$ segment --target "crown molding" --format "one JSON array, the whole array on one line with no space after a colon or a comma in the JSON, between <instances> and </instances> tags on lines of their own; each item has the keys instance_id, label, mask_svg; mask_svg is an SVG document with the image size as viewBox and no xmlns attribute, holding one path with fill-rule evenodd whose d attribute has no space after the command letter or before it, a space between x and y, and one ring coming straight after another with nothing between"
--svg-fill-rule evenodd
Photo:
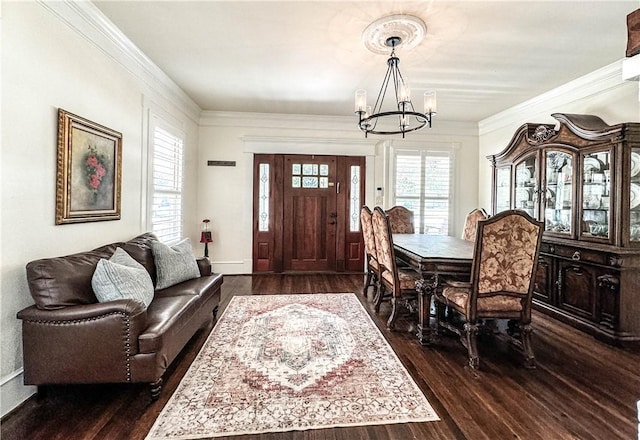
<instances>
[{"instance_id":1,"label":"crown molding","mask_svg":"<svg viewBox=\"0 0 640 440\"><path fill-rule=\"evenodd\" d=\"M534 114L557 111L557 109L568 104L584 98L602 93L626 84L622 76L622 59L597 70L517 105L478 122L479 136L509 126L520 125Z\"/></svg>"},{"instance_id":2,"label":"crown molding","mask_svg":"<svg viewBox=\"0 0 640 440\"><path fill-rule=\"evenodd\" d=\"M94 46L146 85L149 89L175 106L194 122L198 122L201 111L200 107L152 61L118 28L91 2L66 0L51 2L53 1L37 0L40 5Z\"/></svg>"},{"instance_id":3,"label":"crown molding","mask_svg":"<svg viewBox=\"0 0 640 440\"><path fill-rule=\"evenodd\" d=\"M266 153L271 154L275 153L292 154L312 154L335 155L344 155L347 149L351 155L368 156L375 156L375 148L379 141L372 139L325 138L315 137L311 138L301 137L277 136L242 136L241 139L244 144L244 153Z\"/></svg>"},{"instance_id":4,"label":"crown molding","mask_svg":"<svg viewBox=\"0 0 640 440\"><path fill-rule=\"evenodd\" d=\"M338 116L262 113L209 111L202 111L199 124L204 127L264 128L275 129L316 130L353 133L354 137L363 138L363 134L357 127L357 120L352 116ZM478 137L477 124L472 122L454 121L446 121L440 120L430 129L425 129L412 133L406 138L418 141L427 141L436 137L455 135L456 137L463 136ZM372 136L368 139L379 141L389 139L389 137Z\"/></svg>"},{"instance_id":5,"label":"crown molding","mask_svg":"<svg viewBox=\"0 0 640 440\"><path fill-rule=\"evenodd\" d=\"M200 126L237 127L272 128L307 129L316 129L338 131L352 131L356 125L351 117L341 116L286 114L243 112L203 111L200 116Z\"/></svg>"}]
</instances>

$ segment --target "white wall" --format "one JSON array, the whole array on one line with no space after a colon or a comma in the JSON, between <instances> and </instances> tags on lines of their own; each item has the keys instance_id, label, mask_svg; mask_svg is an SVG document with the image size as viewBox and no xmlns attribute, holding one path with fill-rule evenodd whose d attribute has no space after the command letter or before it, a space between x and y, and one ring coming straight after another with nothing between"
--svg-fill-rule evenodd
<instances>
[{"instance_id":1,"label":"white wall","mask_svg":"<svg viewBox=\"0 0 640 440\"><path fill-rule=\"evenodd\" d=\"M624 81L622 73L622 59L564 85L479 122L479 164L478 199L481 206L491 206L491 168L486 156L501 152L507 145L518 128L525 123L558 123L550 114L558 113L592 114L600 117L607 123L611 125L624 122L640 122L640 104L638 98L638 81Z\"/></svg>"},{"instance_id":2,"label":"white wall","mask_svg":"<svg viewBox=\"0 0 640 440\"><path fill-rule=\"evenodd\" d=\"M193 171L186 174L188 235L196 239L199 221L194 218L197 178L195 167L198 130L193 103L183 97L161 74L153 73L153 66L142 67L145 61L127 59L113 41L103 41L105 33L97 32L97 23L103 19L92 4L4 2L2 6L1 35L2 39L2 145L1 158L2 190L0 251L1 351L0 374L1 409L3 416L33 392L33 388L22 386L21 326L15 315L19 310L33 303L26 283L25 264L33 259L62 255L90 249L110 242L128 239L144 231L146 137L144 116L151 108L173 120L186 134L187 164ZM54 222L58 107L121 132L123 137L121 220L56 226Z\"/></svg>"},{"instance_id":3,"label":"white wall","mask_svg":"<svg viewBox=\"0 0 640 440\"><path fill-rule=\"evenodd\" d=\"M465 214L477 206L478 147L476 123L452 123L435 119L433 129L412 133L406 139L371 136L367 140L357 128L355 116L336 117L203 112L200 122L198 175L199 179L198 213L200 218L211 218L214 243L209 248L214 270L223 273L250 273L252 268L252 170L254 153L311 154L325 154L367 156L366 203L372 207L375 203L375 187L384 187L386 197L389 193L385 179L385 163L390 148L413 148L422 147L454 149L456 156L456 165L454 185L454 235L460 235ZM236 167L207 167L207 160L236 161ZM388 207L388 196L382 205Z\"/></svg>"}]
</instances>

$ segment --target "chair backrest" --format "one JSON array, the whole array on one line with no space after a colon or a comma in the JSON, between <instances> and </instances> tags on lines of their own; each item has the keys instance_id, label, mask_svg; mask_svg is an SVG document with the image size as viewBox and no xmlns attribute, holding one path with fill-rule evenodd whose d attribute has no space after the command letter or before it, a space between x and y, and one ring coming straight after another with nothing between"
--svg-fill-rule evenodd
<instances>
[{"instance_id":1,"label":"chair backrest","mask_svg":"<svg viewBox=\"0 0 640 440\"><path fill-rule=\"evenodd\" d=\"M362 206L360 213L360 219L364 242L365 249L366 255L370 258L378 259L377 254L375 239L372 221L372 213L370 209L366 206Z\"/></svg>"},{"instance_id":2,"label":"chair backrest","mask_svg":"<svg viewBox=\"0 0 640 440\"><path fill-rule=\"evenodd\" d=\"M398 286L398 277L390 221L388 215L379 207L375 207L372 216L372 221L379 266L380 264L381 281L385 280L390 283L394 291ZM386 270L390 276L384 276Z\"/></svg>"},{"instance_id":3,"label":"chair backrest","mask_svg":"<svg viewBox=\"0 0 640 440\"><path fill-rule=\"evenodd\" d=\"M478 222L478 230L475 246L472 274L473 286L470 301L473 310L478 298L494 296L509 296L521 298L525 316L530 316L531 298L534 284L533 279L535 274L544 226L543 222L536 221L524 211L514 210L508 210L500 213L493 217ZM500 309L499 304L495 304L496 311Z\"/></svg>"},{"instance_id":4,"label":"chair backrest","mask_svg":"<svg viewBox=\"0 0 640 440\"><path fill-rule=\"evenodd\" d=\"M386 213L389 219L392 233L415 233L414 220L413 212L406 207L398 205L388 209Z\"/></svg>"},{"instance_id":5,"label":"chair backrest","mask_svg":"<svg viewBox=\"0 0 640 440\"><path fill-rule=\"evenodd\" d=\"M466 216L465 223L462 235L462 239L469 241L475 241L476 237L478 221L487 219L489 216L483 208L477 208L472 211Z\"/></svg>"}]
</instances>

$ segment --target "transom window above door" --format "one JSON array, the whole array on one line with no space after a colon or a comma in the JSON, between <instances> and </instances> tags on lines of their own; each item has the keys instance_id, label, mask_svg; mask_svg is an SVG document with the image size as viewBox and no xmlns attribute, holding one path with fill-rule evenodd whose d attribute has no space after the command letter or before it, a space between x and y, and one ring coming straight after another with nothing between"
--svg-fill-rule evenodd
<instances>
[{"instance_id":1,"label":"transom window above door","mask_svg":"<svg viewBox=\"0 0 640 440\"><path fill-rule=\"evenodd\" d=\"M294 163L292 165L292 188L329 188L329 164L316 164Z\"/></svg>"}]
</instances>

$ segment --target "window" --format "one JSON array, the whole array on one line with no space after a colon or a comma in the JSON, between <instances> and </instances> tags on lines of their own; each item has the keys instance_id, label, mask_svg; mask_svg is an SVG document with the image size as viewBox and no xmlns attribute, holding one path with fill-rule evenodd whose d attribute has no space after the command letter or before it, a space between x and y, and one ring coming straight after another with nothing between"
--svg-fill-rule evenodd
<instances>
[{"instance_id":1,"label":"window","mask_svg":"<svg viewBox=\"0 0 640 440\"><path fill-rule=\"evenodd\" d=\"M398 151L395 155L394 173L395 181L393 186L394 190L395 204L404 206L413 211L416 231L422 233L441 235L449 235L451 196L451 174L452 160L449 152L435 152L424 150L413 150L411 151Z\"/></svg>"},{"instance_id":2,"label":"window","mask_svg":"<svg viewBox=\"0 0 640 440\"><path fill-rule=\"evenodd\" d=\"M258 230L269 232L269 223L270 219L269 214L270 198L269 200L270 190L269 184L270 178L270 163L259 163L259 193L258 197L259 201L259 223Z\"/></svg>"},{"instance_id":3,"label":"window","mask_svg":"<svg viewBox=\"0 0 640 440\"><path fill-rule=\"evenodd\" d=\"M182 238L183 234L182 205L184 146L184 142L181 136L164 127L156 125L152 128L152 145L150 170L152 179L150 218L151 222L150 228L162 242L176 242Z\"/></svg>"}]
</instances>

